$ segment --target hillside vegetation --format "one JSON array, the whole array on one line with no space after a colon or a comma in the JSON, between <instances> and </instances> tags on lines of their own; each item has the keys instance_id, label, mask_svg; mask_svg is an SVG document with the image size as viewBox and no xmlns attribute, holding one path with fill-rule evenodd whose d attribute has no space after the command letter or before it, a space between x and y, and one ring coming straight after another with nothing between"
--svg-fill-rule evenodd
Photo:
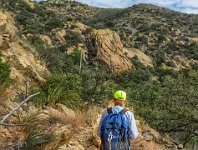
<instances>
[{"instance_id":1,"label":"hillside vegetation","mask_svg":"<svg viewBox=\"0 0 198 150\"><path fill-rule=\"evenodd\" d=\"M138 116L153 128L163 134L167 134L173 138L176 143L180 143L189 149L195 149L198 142L198 100L198 27L198 15L190 15L177 12L151 5L143 4L136 5L125 9L108 9L96 8L76 2L66 1L56 1L50 0L38 3L34 2L17 0L0 0L0 10L7 11L13 16L17 29L16 33L18 39L9 37L8 40L5 40L11 33L0 28L0 43L5 42L0 46L2 53L2 57L0 54L0 83L4 85L0 90L3 92L9 87L15 87L13 83L20 84L15 91L25 94L25 96L37 92L41 92L34 100L33 105L39 108L45 108L48 112L49 122L63 121L53 116L53 111L55 111L61 116L65 116L55 110L51 110L47 107L53 107L57 104L63 104L69 108L85 110L90 106L101 106L112 98L112 93L117 89L122 89L127 91L128 107L133 108ZM31 138L39 133L32 132L27 138ZM13 74L18 77L19 72L21 79L13 78ZM42 67L42 62L45 62L47 69ZM7 76L11 73L12 80ZM75 120L70 126L76 124ZM30 119L25 121L32 123ZM55 124L54 128L59 128ZM45 138L49 140L47 134ZM11 54L16 51L15 55ZM31 146L39 145L39 143ZM15 45L11 44L13 41Z\"/></svg>"}]
</instances>

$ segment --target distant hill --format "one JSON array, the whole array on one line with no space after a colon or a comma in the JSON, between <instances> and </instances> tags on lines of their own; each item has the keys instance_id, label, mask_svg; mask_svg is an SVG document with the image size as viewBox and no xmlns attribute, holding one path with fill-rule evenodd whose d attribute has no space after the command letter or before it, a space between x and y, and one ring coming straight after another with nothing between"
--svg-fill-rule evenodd
<instances>
[{"instance_id":1,"label":"distant hill","mask_svg":"<svg viewBox=\"0 0 198 150\"><path fill-rule=\"evenodd\" d=\"M12 98L18 94L18 99L23 98L33 92L38 91L42 94L31 104L41 107L61 103L70 108L75 109L85 109L89 106L102 105L112 97L112 92L118 89L122 89L127 91L128 106L133 108L137 114L143 118L142 124L148 124L159 132L168 134L175 139L176 146L182 149L185 145L196 148L197 140L197 117L198 71L198 15L191 15L177 12L167 9L148 4L140 4L124 9L108 9L92 7L75 1L51 0L40 2L32 2L28 0L0 0L1 25L0 32L0 77L6 78L6 83L1 79L0 84L5 84L7 89L11 91Z\"/></svg>"}]
</instances>

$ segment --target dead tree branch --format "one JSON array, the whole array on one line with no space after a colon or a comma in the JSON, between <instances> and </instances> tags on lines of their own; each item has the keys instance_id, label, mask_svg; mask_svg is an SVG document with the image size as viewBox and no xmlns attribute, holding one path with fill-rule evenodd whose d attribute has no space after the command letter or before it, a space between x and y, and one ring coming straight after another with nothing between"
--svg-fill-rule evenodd
<instances>
[{"instance_id":1,"label":"dead tree branch","mask_svg":"<svg viewBox=\"0 0 198 150\"><path fill-rule=\"evenodd\" d=\"M18 126L26 126L31 124L10 124L4 123L0 123L0 126L15 127Z\"/></svg>"},{"instance_id":2,"label":"dead tree branch","mask_svg":"<svg viewBox=\"0 0 198 150\"><path fill-rule=\"evenodd\" d=\"M3 124L5 120L9 117L17 110L25 103L32 98L41 93L39 92L34 94L33 94L28 97L23 101L16 107L10 111L7 115L4 116L0 123Z\"/></svg>"}]
</instances>

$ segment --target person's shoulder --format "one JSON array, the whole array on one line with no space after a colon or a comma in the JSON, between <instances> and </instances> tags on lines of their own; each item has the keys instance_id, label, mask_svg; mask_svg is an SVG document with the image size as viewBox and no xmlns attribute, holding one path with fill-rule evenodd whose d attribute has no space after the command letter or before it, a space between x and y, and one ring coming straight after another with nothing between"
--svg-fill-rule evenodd
<instances>
[{"instance_id":1,"label":"person's shoulder","mask_svg":"<svg viewBox=\"0 0 198 150\"><path fill-rule=\"evenodd\" d=\"M132 112L129 110L127 110L126 114L133 117L134 116L133 112Z\"/></svg>"}]
</instances>

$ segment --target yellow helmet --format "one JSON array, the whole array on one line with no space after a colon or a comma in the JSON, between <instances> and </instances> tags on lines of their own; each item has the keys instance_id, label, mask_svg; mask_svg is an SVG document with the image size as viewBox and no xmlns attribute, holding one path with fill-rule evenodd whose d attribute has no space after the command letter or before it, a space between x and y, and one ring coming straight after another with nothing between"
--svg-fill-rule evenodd
<instances>
[{"instance_id":1,"label":"yellow helmet","mask_svg":"<svg viewBox=\"0 0 198 150\"><path fill-rule=\"evenodd\" d=\"M126 100L126 92L119 90L114 93L114 98L118 100Z\"/></svg>"}]
</instances>

